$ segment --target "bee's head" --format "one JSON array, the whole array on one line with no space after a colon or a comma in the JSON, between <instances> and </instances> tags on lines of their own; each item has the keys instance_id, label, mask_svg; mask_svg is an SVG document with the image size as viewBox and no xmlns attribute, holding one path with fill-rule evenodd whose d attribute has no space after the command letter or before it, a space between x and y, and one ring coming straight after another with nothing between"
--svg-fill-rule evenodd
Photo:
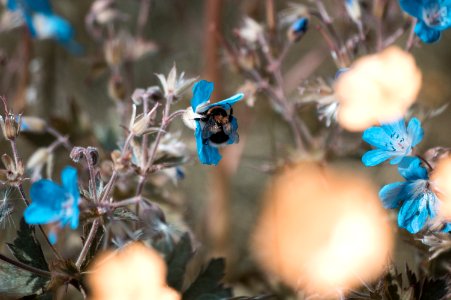
<instances>
[{"instance_id":1,"label":"bee's head","mask_svg":"<svg viewBox=\"0 0 451 300\"><path fill-rule=\"evenodd\" d=\"M207 112L207 116L214 119L217 123L224 124L228 122L228 115L226 110L219 106L215 106L217 107L213 107Z\"/></svg>"}]
</instances>

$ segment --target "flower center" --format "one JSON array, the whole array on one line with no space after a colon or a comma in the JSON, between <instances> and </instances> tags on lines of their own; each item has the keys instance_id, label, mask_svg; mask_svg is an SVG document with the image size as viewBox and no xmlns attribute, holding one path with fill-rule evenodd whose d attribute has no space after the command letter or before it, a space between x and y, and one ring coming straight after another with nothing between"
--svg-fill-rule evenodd
<instances>
[{"instance_id":1,"label":"flower center","mask_svg":"<svg viewBox=\"0 0 451 300\"><path fill-rule=\"evenodd\" d=\"M403 154L407 154L407 152L409 152L411 148L411 144L410 140L403 135L400 134L396 132L394 132L390 134L390 140L386 143L386 147L392 151L398 152L402 152Z\"/></svg>"},{"instance_id":2,"label":"flower center","mask_svg":"<svg viewBox=\"0 0 451 300\"><path fill-rule=\"evenodd\" d=\"M446 21L448 17L447 7L445 6L440 6L440 5L436 3L434 4L430 4L425 6L423 10L423 19L426 24L431 27L437 27L445 25Z\"/></svg>"}]
</instances>

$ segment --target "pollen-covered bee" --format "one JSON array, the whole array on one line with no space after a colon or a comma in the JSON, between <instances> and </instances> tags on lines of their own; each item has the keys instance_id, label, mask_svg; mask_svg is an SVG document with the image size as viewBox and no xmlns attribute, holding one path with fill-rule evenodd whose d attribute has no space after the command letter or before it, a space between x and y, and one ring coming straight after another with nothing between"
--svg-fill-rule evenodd
<instances>
[{"instance_id":1,"label":"pollen-covered bee","mask_svg":"<svg viewBox=\"0 0 451 300\"><path fill-rule=\"evenodd\" d=\"M226 109L222 106L213 106L203 113L201 113L202 117L197 119L201 123L202 129L202 138L203 144L218 147L228 144L238 143L239 137L237 130L238 126L236 120L233 116L233 109L230 105L230 113L228 114Z\"/></svg>"}]
</instances>

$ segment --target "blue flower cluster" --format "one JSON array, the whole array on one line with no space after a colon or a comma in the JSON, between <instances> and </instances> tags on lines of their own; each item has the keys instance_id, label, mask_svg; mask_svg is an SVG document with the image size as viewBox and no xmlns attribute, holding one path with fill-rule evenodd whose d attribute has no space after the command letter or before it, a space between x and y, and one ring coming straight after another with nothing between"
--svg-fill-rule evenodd
<instances>
[{"instance_id":1,"label":"blue flower cluster","mask_svg":"<svg viewBox=\"0 0 451 300\"><path fill-rule=\"evenodd\" d=\"M42 179L32 184L30 192L32 203L26 209L24 213L24 218L27 223L33 225L56 223L56 227L52 227L49 234L49 239L52 244L57 243L56 230L60 229L69 224L72 229L77 229L79 220L79 210L78 206L79 198L78 181L77 170L72 167L66 167L62 172L61 176L62 186L58 185L51 181L46 179Z\"/></svg>"},{"instance_id":2,"label":"blue flower cluster","mask_svg":"<svg viewBox=\"0 0 451 300\"><path fill-rule=\"evenodd\" d=\"M380 190L379 195L385 208L390 209L400 208L398 215L398 223L399 227L404 228L411 233L416 233L423 229L428 221L436 217L440 201L431 188L428 171L424 166L420 158L414 156L410 156L414 147L422 140L424 132L418 119L412 118L409 122L407 128L404 120L369 128L363 132L363 140L376 148L365 153L362 158L362 162L367 166L375 166L389 159L391 164L398 164L398 170L401 175L407 181L401 182L397 182L386 185ZM451 224L447 223L445 227L444 231L451 231Z\"/></svg>"},{"instance_id":3,"label":"blue flower cluster","mask_svg":"<svg viewBox=\"0 0 451 300\"><path fill-rule=\"evenodd\" d=\"M53 11L49 0L7 0L6 6L9 11L19 11L21 14L33 38L44 39L49 38L54 39L57 41L67 49L73 53L78 54L82 52L82 48L74 39L74 33L73 29L68 21L57 15Z\"/></svg>"},{"instance_id":4,"label":"blue flower cluster","mask_svg":"<svg viewBox=\"0 0 451 300\"><path fill-rule=\"evenodd\" d=\"M413 17L417 18L417 23L414 30L418 37L425 43L432 43L438 41L441 35L441 31L445 30L451 26L451 15L447 13L451 11L451 0L400 0L400 5L403 10Z\"/></svg>"}]
</instances>

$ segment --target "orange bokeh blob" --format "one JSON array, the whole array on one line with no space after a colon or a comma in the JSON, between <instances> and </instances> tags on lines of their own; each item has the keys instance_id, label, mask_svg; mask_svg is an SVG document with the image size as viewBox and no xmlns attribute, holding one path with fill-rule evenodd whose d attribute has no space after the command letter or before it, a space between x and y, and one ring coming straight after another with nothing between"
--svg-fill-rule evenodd
<instances>
[{"instance_id":1,"label":"orange bokeh blob","mask_svg":"<svg viewBox=\"0 0 451 300\"><path fill-rule=\"evenodd\" d=\"M150 299L173 300L180 300L180 295L166 285L166 266L163 260L156 251L139 243L133 243L117 251L108 251L99 255L91 266L87 278L92 291L90 299L97 300L146 300Z\"/></svg>"},{"instance_id":2,"label":"orange bokeh blob","mask_svg":"<svg viewBox=\"0 0 451 300\"><path fill-rule=\"evenodd\" d=\"M448 222L451 222L451 157L447 157L440 159L434 171L432 172L431 179L433 186L433 188L437 195L440 200L439 215L443 218Z\"/></svg>"},{"instance_id":3,"label":"orange bokeh blob","mask_svg":"<svg viewBox=\"0 0 451 300\"><path fill-rule=\"evenodd\" d=\"M411 54L396 47L392 46L379 53L360 58L345 72L337 80L335 86L335 94L340 104L338 112L338 122L344 128L351 131L362 131L371 126L384 122L391 122L403 117L408 109L415 101L421 87L422 75Z\"/></svg>"},{"instance_id":4,"label":"orange bokeh blob","mask_svg":"<svg viewBox=\"0 0 451 300\"><path fill-rule=\"evenodd\" d=\"M381 205L374 188L366 179L353 175L336 173L314 162L304 162L293 167L289 167L273 179L267 191L264 206L255 231L253 249L255 256L265 270L276 275L295 290L301 288L311 293L332 294L361 285L363 281L375 279L383 271L392 248L393 240L386 214Z\"/></svg>"}]
</instances>

